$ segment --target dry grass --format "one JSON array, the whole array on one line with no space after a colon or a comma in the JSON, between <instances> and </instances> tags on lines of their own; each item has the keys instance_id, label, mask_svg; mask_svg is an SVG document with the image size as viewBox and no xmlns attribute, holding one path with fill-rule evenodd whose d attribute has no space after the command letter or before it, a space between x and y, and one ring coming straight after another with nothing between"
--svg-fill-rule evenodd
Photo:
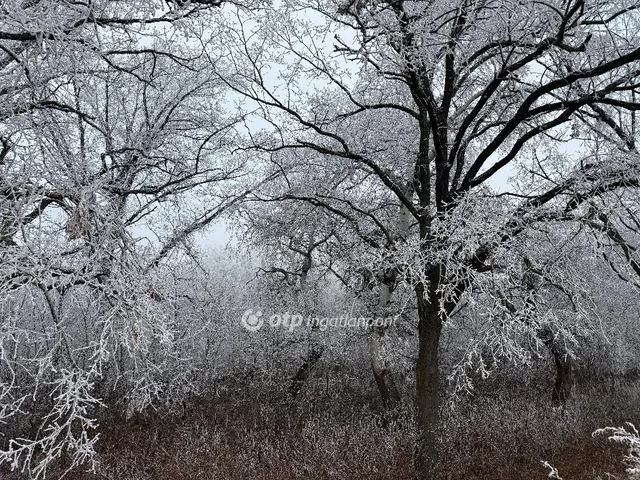
<instances>
[{"instance_id":1,"label":"dry grass","mask_svg":"<svg viewBox=\"0 0 640 480\"><path fill-rule=\"evenodd\" d=\"M206 402L195 403L180 415L165 416L148 414L128 421L121 420L101 429L100 478L118 480L258 479L262 480L315 479L407 479L412 477L412 449L414 430L411 415L403 410L392 422L375 411L376 397L367 398L356 391L325 393L293 403L267 389L244 386ZM548 478L541 461L546 460L556 467L566 480L587 480L623 478L622 449L590 436L596 428L631 421L640 424L640 385L623 384L613 393L586 384L580 387L565 413L551 408L547 390L529 385L520 389L502 384L488 385L475 396L458 402L453 409L445 408L441 452L442 479L515 480ZM69 479L97 478L76 471Z\"/></svg>"},{"instance_id":2,"label":"dry grass","mask_svg":"<svg viewBox=\"0 0 640 480\"><path fill-rule=\"evenodd\" d=\"M609 478L608 473L624 479L624 469L621 462L623 451L619 446L608 444L605 440L592 438L592 432L604 425L620 425L625 421L638 422L640 413L637 408L640 398L640 391L637 386L626 385L614 395L592 387L584 386L578 391L565 411L551 407L547 392L525 391L507 398L496 395L485 395L460 403L446 414L442 459L442 479L542 479L547 477L541 461L546 461L558 469L565 480L592 480Z\"/></svg>"},{"instance_id":3,"label":"dry grass","mask_svg":"<svg viewBox=\"0 0 640 480\"><path fill-rule=\"evenodd\" d=\"M409 478L411 474L411 437L406 419L384 426L381 417L361 403L352 405L347 409L331 401L318 401L315 405L290 403L276 396L266 404L257 392L247 391L243 394L196 406L182 418L173 418L142 420L123 428L112 426L104 431L106 441L102 450L103 473L107 478L120 479L288 479L293 478L316 479Z\"/></svg>"}]
</instances>

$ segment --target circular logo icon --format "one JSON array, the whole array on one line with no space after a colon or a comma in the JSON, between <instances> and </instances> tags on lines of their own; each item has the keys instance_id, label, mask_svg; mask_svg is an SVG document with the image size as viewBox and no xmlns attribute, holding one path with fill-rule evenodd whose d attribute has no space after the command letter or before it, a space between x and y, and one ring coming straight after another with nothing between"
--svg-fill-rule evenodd
<instances>
[{"instance_id":1,"label":"circular logo icon","mask_svg":"<svg viewBox=\"0 0 640 480\"><path fill-rule=\"evenodd\" d=\"M262 315L262 311L258 310L254 312L252 309L249 309L244 312L241 318L241 325L247 330L251 332L255 332L261 328L264 322Z\"/></svg>"}]
</instances>

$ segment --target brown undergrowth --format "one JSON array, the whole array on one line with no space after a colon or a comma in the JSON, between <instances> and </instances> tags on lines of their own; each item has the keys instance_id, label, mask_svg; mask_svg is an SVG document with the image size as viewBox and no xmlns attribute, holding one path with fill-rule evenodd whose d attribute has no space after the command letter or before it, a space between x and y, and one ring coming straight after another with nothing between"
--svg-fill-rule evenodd
<instances>
[{"instance_id":1,"label":"brown undergrowth","mask_svg":"<svg viewBox=\"0 0 640 480\"><path fill-rule=\"evenodd\" d=\"M156 412L111 422L100 429L100 467L98 476L77 471L66 477L74 480L96 478L119 480L257 479L262 480L313 479L412 479L412 448L415 429L408 408L390 417L379 413L375 396L366 397L360 392L346 390L332 395L320 394L293 401L278 393L254 386L239 386L207 400L201 398L179 414L166 415ZM613 390L591 384L579 385L570 404L564 412L552 407L545 390L530 385L519 390L502 385L487 385L474 395L461 399L444 410L440 468L443 479L513 480L549 478L541 461L547 461L558 469L565 480L625 479L622 460L623 449L590 435L596 428L628 422L640 423L640 385L626 382ZM21 478L15 474L4 478Z\"/></svg>"}]
</instances>

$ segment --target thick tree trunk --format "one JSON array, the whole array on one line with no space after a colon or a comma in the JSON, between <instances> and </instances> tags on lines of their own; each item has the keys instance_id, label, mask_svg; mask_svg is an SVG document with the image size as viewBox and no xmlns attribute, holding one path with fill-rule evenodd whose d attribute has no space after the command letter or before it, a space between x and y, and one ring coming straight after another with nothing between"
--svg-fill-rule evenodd
<instances>
[{"instance_id":1,"label":"thick tree trunk","mask_svg":"<svg viewBox=\"0 0 640 480\"><path fill-rule=\"evenodd\" d=\"M417 419L419 434L415 454L415 478L419 480L434 480L437 475L436 471L438 458L437 445L437 433L439 425L440 407L440 396L439 347L442 325L436 293L425 297L425 288L420 284L416 286L419 321L418 329L419 333L419 348L416 372L416 397Z\"/></svg>"}]
</instances>

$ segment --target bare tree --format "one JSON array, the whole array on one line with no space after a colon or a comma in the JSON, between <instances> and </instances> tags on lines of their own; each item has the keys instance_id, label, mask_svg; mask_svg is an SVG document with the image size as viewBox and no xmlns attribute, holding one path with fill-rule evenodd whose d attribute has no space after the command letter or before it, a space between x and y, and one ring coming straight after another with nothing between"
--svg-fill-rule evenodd
<instances>
[{"instance_id":1,"label":"bare tree","mask_svg":"<svg viewBox=\"0 0 640 480\"><path fill-rule=\"evenodd\" d=\"M173 347L176 297L166 283L165 266L190 257L190 238L240 202L253 180L245 181L245 155L233 153L238 116L227 114L223 104L225 88L211 68L212 52L205 58L192 39L213 17L203 16L221 3L207 0L184 2L36 0L0 3L0 327L0 423L7 426L0 441L0 462L22 469L32 478L43 478L57 460L65 459L68 468L93 459L97 417L117 388L120 401L129 413L177 391L172 389L186 381L179 354Z\"/></svg>"},{"instance_id":2,"label":"bare tree","mask_svg":"<svg viewBox=\"0 0 640 480\"><path fill-rule=\"evenodd\" d=\"M509 250L518 237L545 224L581 222L591 200L605 201L610 192L636 188L639 181L637 152L611 140L611 130L628 128L623 124L611 124L596 112L605 111L607 119L640 108L636 101L639 64L637 2L556 1L544 3L399 0L376 2L283 2L281 9L263 16L238 12L221 39L234 61L235 75L225 79L231 88L257 106L262 123L248 123L256 149L271 153L287 150L316 152L317 160L309 167L346 172L338 190L316 189L304 195L284 183L279 195L313 203L360 231L365 224L391 253L389 265L413 286L419 316L416 409L420 435L416 450L416 477L437 478L436 442L442 386L438 352L442 330L464 300L481 294L496 302L486 302L494 309L503 303L492 293L495 275L516 271ZM598 131L583 139L579 132L599 116ZM497 178L510 175L516 178L510 189ZM525 328L536 332L540 325L530 321ZM394 220L400 208L402 223ZM409 222L404 236L402 222Z\"/></svg>"}]
</instances>

